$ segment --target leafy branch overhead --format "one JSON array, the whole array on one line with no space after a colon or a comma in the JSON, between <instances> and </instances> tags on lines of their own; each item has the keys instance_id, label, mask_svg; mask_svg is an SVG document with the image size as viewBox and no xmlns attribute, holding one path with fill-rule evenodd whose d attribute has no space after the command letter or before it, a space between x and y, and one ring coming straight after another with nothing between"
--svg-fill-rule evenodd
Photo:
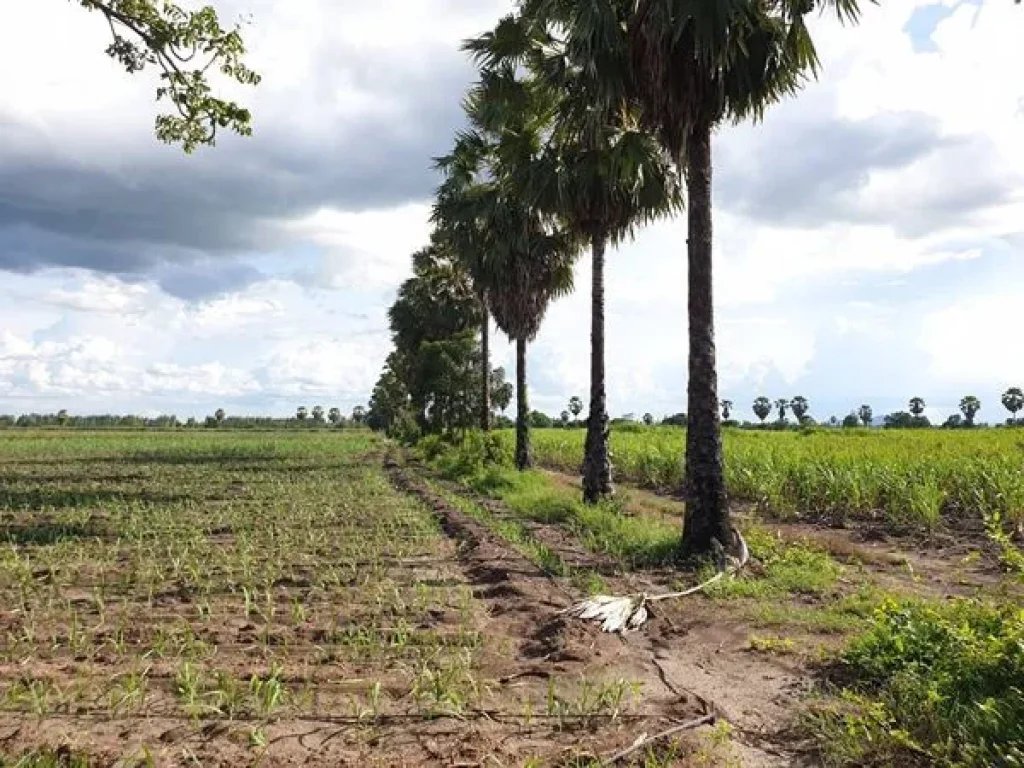
<instances>
[{"instance_id":1,"label":"leafy branch overhead","mask_svg":"<svg viewBox=\"0 0 1024 768\"><path fill-rule=\"evenodd\" d=\"M156 117L156 137L164 142L181 144L187 154L201 146L214 144L218 130L227 129L244 136L252 135L251 112L236 102L215 95L209 76L217 73L242 85L257 85L261 77L244 63L245 48L239 25L229 29L223 28L214 8L208 6L195 10L185 10L175 3L164 0L77 0L85 9L101 13L109 24L112 41L105 52L125 67L128 73L134 74L152 66L159 67L161 83L156 92L157 101L170 100L174 111Z\"/></svg>"}]
</instances>

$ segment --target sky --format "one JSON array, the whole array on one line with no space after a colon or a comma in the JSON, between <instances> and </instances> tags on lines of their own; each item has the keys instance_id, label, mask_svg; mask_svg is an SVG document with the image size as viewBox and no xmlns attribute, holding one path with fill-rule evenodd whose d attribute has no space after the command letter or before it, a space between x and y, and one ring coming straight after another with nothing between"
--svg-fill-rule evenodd
<instances>
[{"instance_id":1,"label":"sky","mask_svg":"<svg viewBox=\"0 0 1024 768\"><path fill-rule=\"evenodd\" d=\"M204 415L221 406L231 414L292 414L298 405L350 408L366 402L390 346L385 312L410 268L410 254L428 241L430 197L438 181L430 159L447 151L462 120L460 99L475 73L457 45L511 10L511 0L215 0L225 22L247 15L248 62L265 78L257 90L238 93L254 112L254 137L227 137L189 157L153 138L155 74L130 76L104 55L109 33L102 19L65 0L7 2L0 31L0 411ZM859 28L817 16L811 24L824 66L820 78L755 125L725 126L715 135L715 290L720 391L748 419L753 398L807 396L814 417L841 416L865 402L881 415L923 396L931 418L943 418L968 393L982 399L981 421L1004 419L998 393L1024 382L1024 45L1024 10L1009 0L893 0L866 7ZM686 410L685 216L650 225L610 254L607 272L607 350L609 411L660 416ZM577 292L553 305L529 357L532 404L555 415L589 388L589 268L583 257L576 271ZM502 340L494 362L514 369L512 349Z\"/></svg>"}]
</instances>

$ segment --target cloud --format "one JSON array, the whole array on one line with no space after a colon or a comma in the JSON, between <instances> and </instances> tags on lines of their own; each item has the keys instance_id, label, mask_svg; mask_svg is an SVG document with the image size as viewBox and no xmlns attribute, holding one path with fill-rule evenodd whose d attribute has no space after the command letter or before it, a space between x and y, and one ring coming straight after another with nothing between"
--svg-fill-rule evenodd
<instances>
[{"instance_id":1,"label":"cloud","mask_svg":"<svg viewBox=\"0 0 1024 768\"><path fill-rule=\"evenodd\" d=\"M349 407L366 400L389 347L386 310L409 267L409 255L427 241L432 156L446 150L461 119L459 99L473 72L457 48L459 39L484 29L512 5L508 0L383 0L375 5L346 0L217 0L225 19L251 11L246 37L265 83L239 96L254 109L256 134L251 140L225 137L217 148L188 158L152 139L154 77L128 77L102 55L106 33L100 21L71 3L12 5L0 30L0 71L20 73L0 91L0 269L9 271L0 282L0 409L165 410L199 416L216 409L291 413L298 404ZM870 402L878 414L905 407L908 396L923 395L938 418L970 390L993 405L1000 389L1022 380L1010 339L1024 236L1024 92L1009 74L1024 69L1019 10L1010 3L941 2L909 0L867 6L860 28L843 28L824 16L812 22L824 72L797 97L771 109L761 125L724 126L716 136L715 287L721 393L747 418L752 397L806 395L819 419ZM647 228L609 254L606 297L609 406L613 414L684 411L686 400L686 222L685 215ZM575 294L554 304L530 356L532 405L557 414L571 395L587 395L589 380L589 268L582 257ZM29 30L45 26L52 55L42 56ZM495 361L513 371L511 348L496 338Z\"/></svg>"},{"instance_id":2,"label":"cloud","mask_svg":"<svg viewBox=\"0 0 1024 768\"><path fill-rule=\"evenodd\" d=\"M0 196L0 269L27 271L50 265L83 267L116 274L167 272L163 282L176 294L191 296L215 282L222 290L243 286L255 276L240 266L214 268L209 260L248 253L277 251L299 242L292 224L324 211L354 212L394 208L428 197L435 183L430 158L445 151L461 118L460 98L473 73L457 46L459 38L482 29L503 3L386 2L369 9L358 4L303 0L293 3L227 3L222 15L229 19L234 8L249 7L255 20L248 37L254 66L266 68L266 79L256 92L244 94L257 116L256 135L247 141L226 136L217 149L186 158L176 149L157 146L151 136L152 82L124 84L125 75L103 59L106 29L77 6L35 9L35 4L21 4L0 36L0 71L21 71L19 88L0 98L0 189L17 190L17 195ZM31 54L17 30L44 24L60 39L82 36L63 56L26 69L19 63ZM93 88L101 76L109 99L93 103L74 97L75 90ZM114 142L108 138L115 123L127 134ZM80 57L90 63L80 71L67 63ZM79 116L84 119L74 131L67 125ZM50 96L44 101L31 86Z\"/></svg>"}]
</instances>

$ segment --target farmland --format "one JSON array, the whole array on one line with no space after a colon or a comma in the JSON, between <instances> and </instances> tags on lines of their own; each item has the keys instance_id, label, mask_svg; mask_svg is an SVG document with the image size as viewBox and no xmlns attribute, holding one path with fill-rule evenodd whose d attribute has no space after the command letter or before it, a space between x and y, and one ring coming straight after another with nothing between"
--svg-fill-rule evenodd
<instances>
[{"instance_id":1,"label":"farmland","mask_svg":"<svg viewBox=\"0 0 1024 768\"><path fill-rule=\"evenodd\" d=\"M392 764L594 765L648 735L696 720L705 724L633 752L623 762L650 765L787 765L798 759L849 765L921 751L982 765L1018 738L1014 678L1022 668L1018 580L982 532L916 553L901 544L808 524L815 499L790 500L791 518L781 522L768 505L739 511L756 567L685 602L663 604L645 630L620 639L559 614L575 600L597 593L659 592L692 584L696 576L673 561L683 512L680 501L639 487L671 490L682 433L665 430L615 434L616 469L627 482L614 502L584 507L572 472L578 432L538 431L536 453L553 471L516 472L477 435L458 446L431 439L409 452L364 430L248 433L213 429L123 432L32 430L5 433L0 453L0 756L27 766ZM956 470L956 446L937 434L926 457L910 435L728 435L730 479L843 462L849 467L932 461L933 478L967 490L974 480ZM925 654L924 637L941 637L947 652L975 649L948 664L970 664L978 690L902 676L894 642ZM1008 433L956 434L968 466L1010 472L1015 446ZM899 690L855 688L837 698L813 670L825 660L841 660L847 670L905 681ZM985 702L1008 726L954 715ZM901 705L913 699L929 721L901 720ZM909 633L916 620L936 629L932 634ZM902 728L913 734L911 747L890 732ZM940 598L959 597L951 615Z\"/></svg>"},{"instance_id":2,"label":"farmland","mask_svg":"<svg viewBox=\"0 0 1024 768\"><path fill-rule=\"evenodd\" d=\"M568 598L525 560L520 575L503 576L498 567L517 568L515 552L480 550L479 562L460 550L459 537L446 535L433 508L415 495L397 490L385 465L382 443L367 431L312 434L30 432L4 436L0 457L0 590L2 594L0 754L81 759L81 765L148 765L343 764L373 758L380 764L475 760L491 754L520 765L534 756L596 754L628 741L623 722L655 727L669 714L684 716L688 711L645 692L653 674L613 649L604 660L566 638L555 647L538 635Z\"/></svg>"},{"instance_id":3,"label":"farmland","mask_svg":"<svg viewBox=\"0 0 1024 768\"><path fill-rule=\"evenodd\" d=\"M763 510L780 517L836 522L877 519L891 526L931 528L945 522L976 527L995 514L1008 524L1024 522L1024 433L1017 430L935 431L826 430L806 432L764 432L726 429L724 441L726 481L730 494L737 500L757 503ZM612 431L611 446L616 476L629 483L661 491L676 492L682 486L685 431L671 426ZM583 454L584 430L538 430L533 439L536 458L542 465L576 474Z\"/></svg>"}]
</instances>

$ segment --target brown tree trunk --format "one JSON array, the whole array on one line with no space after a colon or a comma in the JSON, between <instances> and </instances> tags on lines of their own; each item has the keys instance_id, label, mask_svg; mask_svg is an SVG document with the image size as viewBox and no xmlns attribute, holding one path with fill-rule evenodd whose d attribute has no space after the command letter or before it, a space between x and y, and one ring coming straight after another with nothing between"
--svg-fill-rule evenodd
<instances>
[{"instance_id":1,"label":"brown tree trunk","mask_svg":"<svg viewBox=\"0 0 1024 768\"><path fill-rule=\"evenodd\" d=\"M516 339L516 371L517 407L515 459L517 469L524 470L531 468L533 464L530 437L529 410L526 371L526 341L522 339Z\"/></svg>"},{"instance_id":2,"label":"brown tree trunk","mask_svg":"<svg viewBox=\"0 0 1024 768\"><path fill-rule=\"evenodd\" d=\"M606 239L603 234L592 236L592 311L590 397L583 469L583 498L585 503L592 504L613 495L609 449L609 423L607 411L605 378L604 274Z\"/></svg>"},{"instance_id":3,"label":"brown tree trunk","mask_svg":"<svg viewBox=\"0 0 1024 768\"><path fill-rule=\"evenodd\" d=\"M481 388L481 429L485 432L489 431L491 427L490 366L489 351L489 314L485 303L481 300L482 316L481 336L482 366L481 373L482 377Z\"/></svg>"},{"instance_id":4,"label":"brown tree trunk","mask_svg":"<svg viewBox=\"0 0 1024 768\"><path fill-rule=\"evenodd\" d=\"M721 428L718 407L716 356L714 336L711 121L700 121L690 132L687 149L688 238L688 323L689 327L688 420L685 465L685 491L686 507L682 547L683 556L703 555L712 551L712 539L716 539L729 550L733 544L724 478Z\"/></svg>"}]
</instances>

